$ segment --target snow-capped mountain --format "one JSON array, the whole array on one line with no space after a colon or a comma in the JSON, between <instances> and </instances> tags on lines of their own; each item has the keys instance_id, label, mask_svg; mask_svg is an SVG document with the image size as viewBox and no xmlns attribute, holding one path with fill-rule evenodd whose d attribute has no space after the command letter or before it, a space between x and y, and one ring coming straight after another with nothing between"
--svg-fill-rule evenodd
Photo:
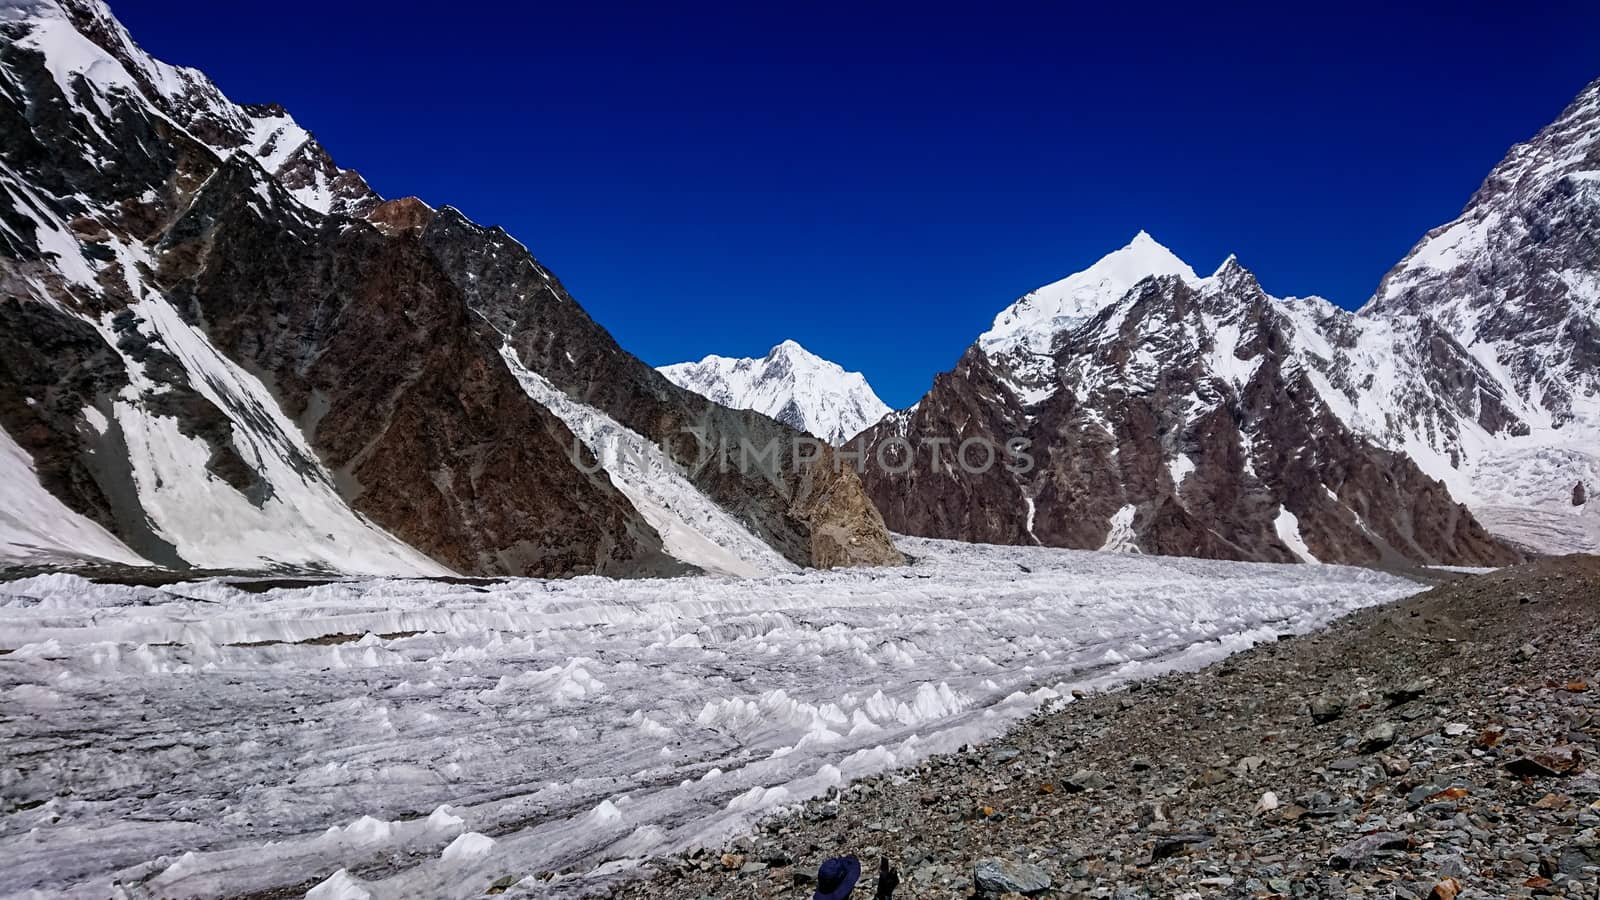
<instances>
[{"instance_id":1,"label":"snow-capped mountain","mask_svg":"<svg viewBox=\"0 0 1600 900\"><path fill-rule=\"evenodd\" d=\"M838 446L890 412L890 408L877 396L861 373L847 371L837 364L809 352L791 339L774 347L764 358L730 358L710 354L699 361L660 366L659 371L678 385L731 408L754 410Z\"/></svg>"},{"instance_id":2,"label":"snow-capped mountain","mask_svg":"<svg viewBox=\"0 0 1600 900\"><path fill-rule=\"evenodd\" d=\"M871 453L907 441L921 456L906 472L868 469L869 489L893 529L930 536L1247 558L1368 562L1397 557L1423 562L1501 562L1523 547L1541 552L1600 551L1600 509L1589 498L1600 477L1600 224L1600 85L1598 80L1532 140L1509 151L1456 221L1431 231L1385 279L1360 313L1340 309L1320 298L1269 298L1235 258L1204 279L1145 234L1078 274L1030 293L1008 308L916 406L890 415L862 437ZM955 463L949 438L981 437L995 443L1015 434L1030 440L1036 468L968 473ZM930 448L920 442L941 435L945 444Z\"/></svg>"},{"instance_id":3,"label":"snow-capped mountain","mask_svg":"<svg viewBox=\"0 0 1600 900\"><path fill-rule=\"evenodd\" d=\"M1516 557L1402 454L1380 446L1334 416L1307 349L1327 344L1308 323L1334 308L1322 301L1270 298L1234 257L1205 279L1142 233L1131 244L1061 283L1077 286L1066 316L1055 308L999 341L985 334L912 410L889 417L862 437L869 454L886 453L897 464L867 469L867 486L892 529L985 541L1274 561L1503 563ZM981 453L958 457L963 441L1002 447L1015 438L1026 441L1027 461L982 467ZM1018 320L1010 309L996 321L1008 325ZM916 453L913 465L902 465L906 446Z\"/></svg>"},{"instance_id":4,"label":"snow-capped mountain","mask_svg":"<svg viewBox=\"0 0 1600 900\"><path fill-rule=\"evenodd\" d=\"M727 410L676 387L616 345L524 248L504 233L410 198L385 202L278 107L234 105L201 73L150 59L99 0L17 0L0 7L0 458L7 509L0 517L0 560L51 561L80 559L237 569L298 568L393 574L667 574L695 567L736 573L899 559L853 473L730 472L677 440L689 425L716 447L719 435L788 436L788 430L759 416ZM614 442L655 449L663 463L618 462Z\"/></svg>"}]
</instances>

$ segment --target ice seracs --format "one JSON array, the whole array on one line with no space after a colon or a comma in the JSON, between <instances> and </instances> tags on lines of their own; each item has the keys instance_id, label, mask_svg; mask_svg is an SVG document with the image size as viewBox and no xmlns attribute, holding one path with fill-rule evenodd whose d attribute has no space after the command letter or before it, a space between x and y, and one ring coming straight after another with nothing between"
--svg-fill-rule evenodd
<instances>
[{"instance_id":1,"label":"ice seracs","mask_svg":"<svg viewBox=\"0 0 1600 900\"><path fill-rule=\"evenodd\" d=\"M864 376L813 354L793 340L785 340L760 359L709 355L699 361L660 366L659 371L680 386L734 409L752 409L838 446L890 412L890 408L876 395Z\"/></svg>"}]
</instances>

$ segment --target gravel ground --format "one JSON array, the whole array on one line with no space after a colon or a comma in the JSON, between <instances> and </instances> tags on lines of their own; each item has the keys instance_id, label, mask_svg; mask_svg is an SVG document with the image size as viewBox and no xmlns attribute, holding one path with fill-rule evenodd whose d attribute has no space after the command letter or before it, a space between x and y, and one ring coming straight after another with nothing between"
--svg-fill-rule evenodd
<instances>
[{"instance_id":1,"label":"gravel ground","mask_svg":"<svg viewBox=\"0 0 1600 900\"><path fill-rule=\"evenodd\" d=\"M1322 632L1256 647L1199 672L1157 678L1111 693L1082 697L1023 722L1003 739L865 781L769 822L726 847L651 862L655 877L617 885L612 896L628 898L809 898L811 877L824 857L846 853L859 855L870 873L886 855L901 872L900 900L1008 895L1109 898L1274 897L1493 898L1537 896L1600 897L1600 773L1589 771L1600 726L1600 558L1571 556L1455 581L1409 599L1352 615ZM510 891L538 890L530 878ZM870 876L855 895L871 897Z\"/></svg>"}]
</instances>

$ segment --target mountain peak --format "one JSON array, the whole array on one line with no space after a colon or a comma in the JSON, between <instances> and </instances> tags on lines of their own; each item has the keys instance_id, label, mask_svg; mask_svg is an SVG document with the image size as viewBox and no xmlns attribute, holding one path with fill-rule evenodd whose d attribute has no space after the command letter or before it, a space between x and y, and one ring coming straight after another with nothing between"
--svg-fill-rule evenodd
<instances>
[{"instance_id":1,"label":"mountain peak","mask_svg":"<svg viewBox=\"0 0 1600 900\"><path fill-rule=\"evenodd\" d=\"M709 355L698 362L682 363L660 367L659 371L675 384L729 407L754 410L835 444L841 444L890 412L860 372L848 372L838 364L818 356L792 340L786 340L773 347L763 359L740 359Z\"/></svg>"},{"instance_id":2,"label":"mountain peak","mask_svg":"<svg viewBox=\"0 0 1600 900\"><path fill-rule=\"evenodd\" d=\"M1213 274L1200 283L1204 286L1233 295L1247 296L1254 293L1263 293L1254 273L1244 267L1235 254L1230 254Z\"/></svg>"},{"instance_id":3,"label":"mountain peak","mask_svg":"<svg viewBox=\"0 0 1600 900\"><path fill-rule=\"evenodd\" d=\"M802 361L814 361L831 365L835 365L808 351L793 339L787 339L772 347L765 358L770 360L782 357L786 357Z\"/></svg>"},{"instance_id":4,"label":"mountain peak","mask_svg":"<svg viewBox=\"0 0 1600 900\"><path fill-rule=\"evenodd\" d=\"M1192 268L1168 248L1156 240L1146 231L1140 230L1125 246L1103 257L1088 269L1070 277L1075 278L1093 273L1127 282L1129 287L1146 277L1157 275L1178 275L1191 282L1198 280Z\"/></svg>"},{"instance_id":5,"label":"mountain peak","mask_svg":"<svg viewBox=\"0 0 1600 900\"><path fill-rule=\"evenodd\" d=\"M1239 261L1237 255L1230 253L1226 258L1213 273L1212 278L1215 278L1231 272L1245 270Z\"/></svg>"},{"instance_id":6,"label":"mountain peak","mask_svg":"<svg viewBox=\"0 0 1600 900\"><path fill-rule=\"evenodd\" d=\"M1174 275L1191 284L1199 283L1199 278L1189 265L1145 231L1141 229L1126 245L1102 257L1086 269L1030 292L999 313L989 331L980 336L979 342L986 352L1001 352L1022 347L1036 353L1047 353L1055 335L1086 320L1101 309L1117 301L1133 286L1147 277Z\"/></svg>"}]
</instances>

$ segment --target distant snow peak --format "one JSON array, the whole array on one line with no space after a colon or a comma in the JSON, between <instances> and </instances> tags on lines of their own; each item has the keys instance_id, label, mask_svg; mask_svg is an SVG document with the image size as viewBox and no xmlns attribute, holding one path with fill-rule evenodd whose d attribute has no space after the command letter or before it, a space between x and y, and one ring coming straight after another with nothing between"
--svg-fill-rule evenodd
<instances>
[{"instance_id":1,"label":"distant snow peak","mask_svg":"<svg viewBox=\"0 0 1600 900\"><path fill-rule=\"evenodd\" d=\"M998 314L990 330L980 336L979 344L986 352L993 353L1022 349L1048 354L1055 335L1084 321L1123 296L1133 285L1150 276L1174 275L1193 285L1200 280L1190 266L1142 229L1123 247L1106 255L1088 268L1028 293Z\"/></svg>"},{"instance_id":2,"label":"distant snow peak","mask_svg":"<svg viewBox=\"0 0 1600 900\"><path fill-rule=\"evenodd\" d=\"M835 363L815 355L793 340L785 340L771 349L764 358L730 358L711 354L698 362L687 362L660 367L659 371L676 384L730 408L754 410L838 446L891 412L859 372L848 372Z\"/></svg>"}]
</instances>

